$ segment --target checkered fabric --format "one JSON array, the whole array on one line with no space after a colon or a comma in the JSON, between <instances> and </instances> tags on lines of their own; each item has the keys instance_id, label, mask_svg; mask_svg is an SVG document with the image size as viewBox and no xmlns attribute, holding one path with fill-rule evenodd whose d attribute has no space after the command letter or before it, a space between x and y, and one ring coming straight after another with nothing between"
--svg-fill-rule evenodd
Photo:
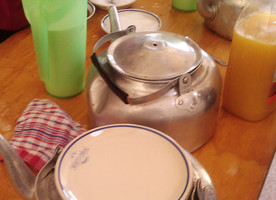
<instances>
[{"instance_id":1,"label":"checkered fabric","mask_svg":"<svg viewBox=\"0 0 276 200\"><path fill-rule=\"evenodd\" d=\"M51 157L56 146L58 145L62 148L66 146L73 138L77 136L81 133L86 131L80 124L72 120L70 116L57 105L49 100L45 99L34 99L27 107L21 116L18 120L16 124L14 136L10 141L10 143L15 149L24 161L33 166L36 170L40 170L46 163Z\"/></svg>"}]
</instances>

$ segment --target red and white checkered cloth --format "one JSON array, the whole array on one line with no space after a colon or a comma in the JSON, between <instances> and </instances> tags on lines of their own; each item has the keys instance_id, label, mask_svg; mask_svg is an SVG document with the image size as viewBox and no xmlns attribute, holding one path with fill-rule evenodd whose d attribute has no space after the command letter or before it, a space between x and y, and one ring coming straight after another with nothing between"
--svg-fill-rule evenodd
<instances>
[{"instance_id":1,"label":"red and white checkered cloth","mask_svg":"<svg viewBox=\"0 0 276 200\"><path fill-rule=\"evenodd\" d=\"M53 153L56 146L58 145L62 148L66 146L73 138L86 131L80 124L72 120L70 116L57 105L49 100L45 99L34 99L27 107L21 116L18 120L16 124L14 136L10 141L10 143L15 149L24 161L33 166L36 170L40 170L46 163L51 157Z\"/></svg>"}]
</instances>

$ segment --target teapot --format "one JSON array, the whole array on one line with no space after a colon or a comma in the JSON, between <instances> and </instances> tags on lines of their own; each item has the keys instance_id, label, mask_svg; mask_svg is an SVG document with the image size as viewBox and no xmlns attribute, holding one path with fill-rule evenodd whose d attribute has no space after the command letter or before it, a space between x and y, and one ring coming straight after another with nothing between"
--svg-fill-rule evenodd
<instances>
[{"instance_id":1,"label":"teapot","mask_svg":"<svg viewBox=\"0 0 276 200\"><path fill-rule=\"evenodd\" d=\"M248 0L197 0L197 9L200 15L205 18L204 24L211 30L215 32L219 35L229 40L231 40L233 35L234 26L236 21L242 10L247 4Z\"/></svg>"},{"instance_id":2,"label":"teapot","mask_svg":"<svg viewBox=\"0 0 276 200\"><path fill-rule=\"evenodd\" d=\"M142 125L157 129L167 134L180 143L186 149L191 152L194 151L208 141L215 134L216 120L217 116L221 90L221 77L218 68L213 59L192 40L184 36L172 33L159 31L153 32L143 32L135 33L135 26L131 26L125 30L112 33L106 35L97 42L94 47L94 52L91 57L93 63L88 73L87 80L87 90L91 124L96 127L110 124L129 123ZM110 46L97 55L98 49L103 49L103 44L112 41Z\"/></svg>"}]
</instances>

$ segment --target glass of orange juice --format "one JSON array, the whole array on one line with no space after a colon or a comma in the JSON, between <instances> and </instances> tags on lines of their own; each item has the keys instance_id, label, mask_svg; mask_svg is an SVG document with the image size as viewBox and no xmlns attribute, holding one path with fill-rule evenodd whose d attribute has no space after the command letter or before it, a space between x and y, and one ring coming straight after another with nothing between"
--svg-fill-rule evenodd
<instances>
[{"instance_id":1,"label":"glass of orange juice","mask_svg":"<svg viewBox=\"0 0 276 200\"><path fill-rule=\"evenodd\" d=\"M223 106L225 110L241 118L251 121L257 121L262 119L270 113L274 111L276 107L276 24L276 0L251 0L246 8L242 12L235 25L228 65L226 73L223 97Z\"/></svg>"}]
</instances>

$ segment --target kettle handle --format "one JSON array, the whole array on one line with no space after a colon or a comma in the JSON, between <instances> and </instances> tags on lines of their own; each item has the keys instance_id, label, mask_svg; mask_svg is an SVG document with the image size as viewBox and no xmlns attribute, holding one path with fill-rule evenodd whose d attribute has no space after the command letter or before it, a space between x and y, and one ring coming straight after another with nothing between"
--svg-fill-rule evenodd
<instances>
[{"instance_id":1,"label":"kettle handle","mask_svg":"<svg viewBox=\"0 0 276 200\"><path fill-rule=\"evenodd\" d=\"M159 90L155 92L145 96L132 98L123 90L116 85L108 76L104 71L102 68L102 66L98 59L98 58L95 51L91 57L91 59L97 70L101 76L104 80L107 85L112 91L114 93L126 104L137 105L137 104L146 103L157 99L164 95L166 93L179 82L179 78L177 78L169 82L163 87Z\"/></svg>"},{"instance_id":2,"label":"kettle handle","mask_svg":"<svg viewBox=\"0 0 276 200\"><path fill-rule=\"evenodd\" d=\"M110 33L101 38L95 45L93 49L93 53L96 53L101 46L107 42L116 40L118 38L128 34L133 33L136 31L136 27L133 25L130 26L126 29L121 31Z\"/></svg>"},{"instance_id":3,"label":"kettle handle","mask_svg":"<svg viewBox=\"0 0 276 200\"><path fill-rule=\"evenodd\" d=\"M108 86L125 104L129 104L128 99L127 101L128 94L118 87L106 74L103 70L96 54L96 52L95 51L91 57L91 59L97 70Z\"/></svg>"},{"instance_id":4,"label":"kettle handle","mask_svg":"<svg viewBox=\"0 0 276 200\"><path fill-rule=\"evenodd\" d=\"M108 86L125 104L129 104L128 99L127 101L128 95L128 94L118 87L106 74L102 68L101 64L99 61L96 53L99 48L105 43L111 41L112 41L122 36L135 32L136 28L134 25L131 25L125 30L111 33L106 35L98 41L95 45L93 49L93 53L91 57L92 62L95 66L97 70Z\"/></svg>"}]
</instances>

